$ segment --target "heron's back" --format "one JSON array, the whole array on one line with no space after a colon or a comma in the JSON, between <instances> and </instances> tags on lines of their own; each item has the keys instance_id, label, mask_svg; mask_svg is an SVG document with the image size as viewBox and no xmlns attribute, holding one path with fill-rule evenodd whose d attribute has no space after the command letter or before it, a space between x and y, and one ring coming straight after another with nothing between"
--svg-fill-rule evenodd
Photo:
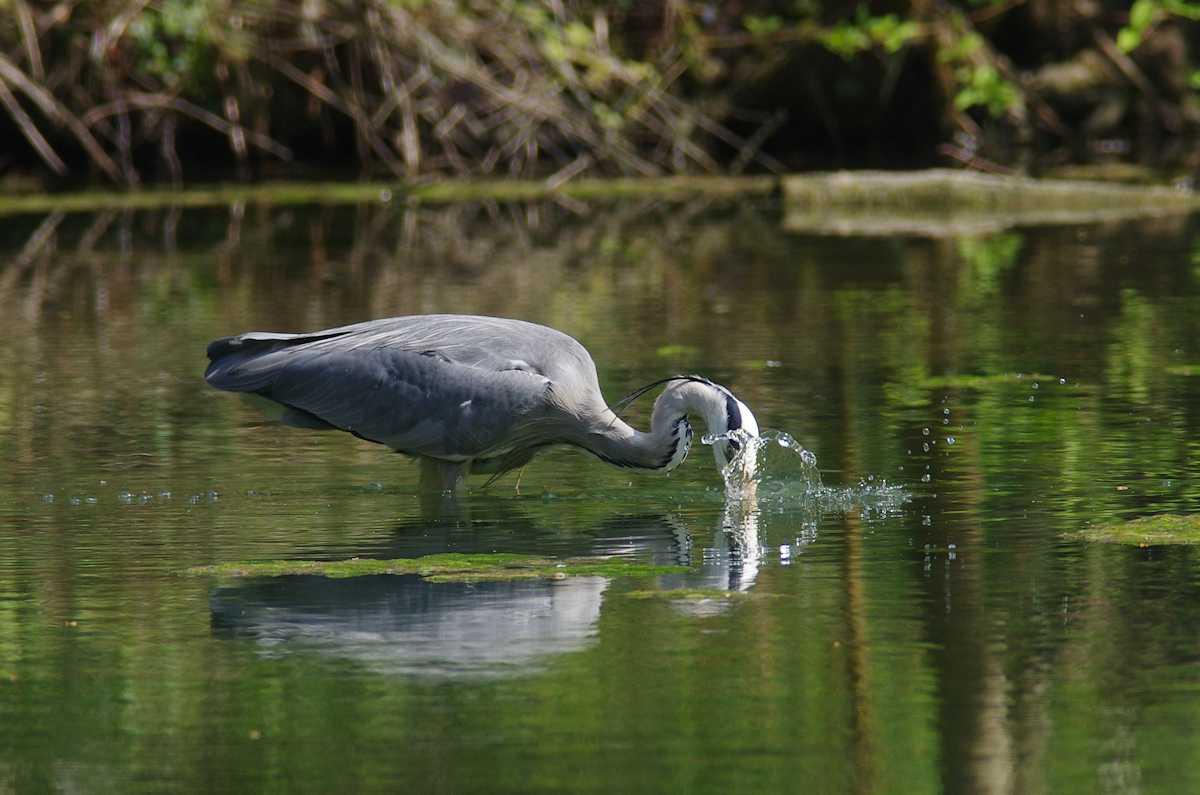
<instances>
[{"instance_id":1,"label":"heron's back","mask_svg":"<svg viewBox=\"0 0 1200 795\"><path fill-rule=\"evenodd\" d=\"M426 315L377 320L305 334L254 332L221 339L209 344L206 380L216 388L265 396L293 412L290 424L306 427L335 427L411 454L455 461L503 455L517 447L545 445L553 434L564 393L579 393L591 402L600 401L594 363L579 342L561 332L524 321L462 315Z\"/></svg>"}]
</instances>

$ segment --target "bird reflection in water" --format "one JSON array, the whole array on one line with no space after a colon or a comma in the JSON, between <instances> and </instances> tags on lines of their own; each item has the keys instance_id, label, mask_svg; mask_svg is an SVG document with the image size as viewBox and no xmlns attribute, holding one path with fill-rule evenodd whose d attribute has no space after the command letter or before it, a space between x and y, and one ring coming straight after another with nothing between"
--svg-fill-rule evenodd
<instances>
[{"instance_id":1,"label":"bird reflection in water","mask_svg":"<svg viewBox=\"0 0 1200 795\"><path fill-rule=\"evenodd\" d=\"M603 595L611 580L598 576L496 582L432 582L416 576L377 575L340 579L304 575L257 579L213 591L210 602L213 633L223 639L251 639L262 656L275 657L293 653L311 653L355 662L374 672L437 679L485 679L537 672L556 656L584 650L596 640ZM692 572L657 577L656 587L745 591L751 587L758 569L757 518L727 511L711 548L705 550L696 566L691 532L679 516L621 517L601 524L578 543L586 543L592 555L628 557L649 563L693 566ZM365 557L404 556L418 535L399 532L385 549L363 550Z\"/></svg>"}]
</instances>

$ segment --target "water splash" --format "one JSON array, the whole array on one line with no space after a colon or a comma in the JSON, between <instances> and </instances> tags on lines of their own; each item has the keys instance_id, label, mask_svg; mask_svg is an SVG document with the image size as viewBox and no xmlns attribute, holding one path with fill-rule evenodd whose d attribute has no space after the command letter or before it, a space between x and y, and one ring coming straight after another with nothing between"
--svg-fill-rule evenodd
<instances>
[{"instance_id":1,"label":"water splash","mask_svg":"<svg viewBox=\"0 0 1200 795\"><path fill-rule=\"evenodd\" d=\"M823 487L815 456L786 432L769 430L755 437L740 428L724 434L707 434L701 439L706 445L725 444L736 452L722 472L727 500L737 500L774 495L784 492L791 494L806 494Z\"/></svg>"},{"instance_id":2,"label":"water splash","mask_svg":"<svg viewBox=\"0 0 1200 795\"><path fill-rule=\"evenodd\" d=\"M740 429L724 434L708 434L701 439L706 445L724 443L735 449L736 453L722 472L725 483L726 501L733 503L754 503L757 510L777 511L801 508L813 514L856 511L866 520L897 515L903 506L911 500L911 494L885 480L863 479L854 487L830 487L823 484L815 455L784 431L768 430L756 437Z\"/></svg>"}]
</instances>

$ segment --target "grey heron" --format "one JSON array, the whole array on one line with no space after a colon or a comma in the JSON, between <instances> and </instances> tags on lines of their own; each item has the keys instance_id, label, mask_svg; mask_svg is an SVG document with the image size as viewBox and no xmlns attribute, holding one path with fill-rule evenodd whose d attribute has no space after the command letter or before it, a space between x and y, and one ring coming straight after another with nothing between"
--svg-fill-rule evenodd
<instances>
[{"instance_id":1,"label":"grey heron","mask_svg":"<svg viewBox=\"0 0 1200 795\"><path fill-rule=\"evenodd\" d=\"M632 470L670 472L685 459L693 437L689 414L702 418L710 433L723 434L739 429L757 437L758 424L751 410L725 387L694 374L672 377L634 392L634 397L660 384L665 386L654 405L648 434L628 426L603 400L594 361L582 344L563 332L530 322L490 317L441 314L380 319L309 333L250 332L213 341L208 347L207 383L218 389L261 396L278 405L283 423L302 428L343 430L417 458L422 464L421 487L460 492L470 473L498 475L522 466L547 446L568 445L586 450L609 464ZM723 470L735 451L736 440L713 444L716 461Z\"/></svg>"}]
</instances>

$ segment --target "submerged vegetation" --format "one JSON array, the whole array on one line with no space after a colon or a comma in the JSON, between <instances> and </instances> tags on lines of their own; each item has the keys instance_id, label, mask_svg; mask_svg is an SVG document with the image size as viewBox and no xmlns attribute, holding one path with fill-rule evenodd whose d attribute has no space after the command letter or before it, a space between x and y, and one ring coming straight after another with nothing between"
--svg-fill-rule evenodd
<instances>
[{"instance_id":1,"label":"submerged vegetation","mask_svg":"<svg viewBox=\"0 0 1200 795\"><path fill-rule=\"evenodd\" d=\"M540 178L556 184L578 177L781 171L815 166L958 163L989 171L1040 171L1063 165L1129 164L1176 170L1200 167L1195 143L1200 126L1200 59L1192 52L1200 6L1186 1L1136 0L1131 6L1057 0L909 0L908 4L789 2L615 2L523 0L499 4L475 0L249 1L150 0L41 3L11 0L0 9L0 162L9 176L49 174L77 178L90 171L116 183L288 175L351 170L417 181L447 176Z\"/></svg>"},{"instance_id":2,"label":"submerged vegetation","mask_svg":"<svg viewBox=\"0 0 1200 795\"><path fill-rule=\"evenodd\" d=\"M411 559L354 559L333 561L289 560L241 562L190 568L187 573L193 575L215 575L225 577L275 577L293 575L318 575L333 578L341 578L384 574L399 575L418 575L432 582L462 581L467 582L548 578L559 579L570 576L643 576L687 572L689 568L682 566L657 566L620 558L580 558L560 559L534 558L513 554L474 554L442 553Z\"/></svg>"},{"instance_id":3,"label":"submerged vegetation","mask_svg":"<svg viewBox=\"0 0 1200 795\"><path fill-rule=\"evenodd\" d=\"M1191 545L1200 544L1200 514L1159 514L1120 523L1109 523L1069 533L1066 537L1085 541L1143 547L1173 545Z\"/></svg>"}]
</instances>

